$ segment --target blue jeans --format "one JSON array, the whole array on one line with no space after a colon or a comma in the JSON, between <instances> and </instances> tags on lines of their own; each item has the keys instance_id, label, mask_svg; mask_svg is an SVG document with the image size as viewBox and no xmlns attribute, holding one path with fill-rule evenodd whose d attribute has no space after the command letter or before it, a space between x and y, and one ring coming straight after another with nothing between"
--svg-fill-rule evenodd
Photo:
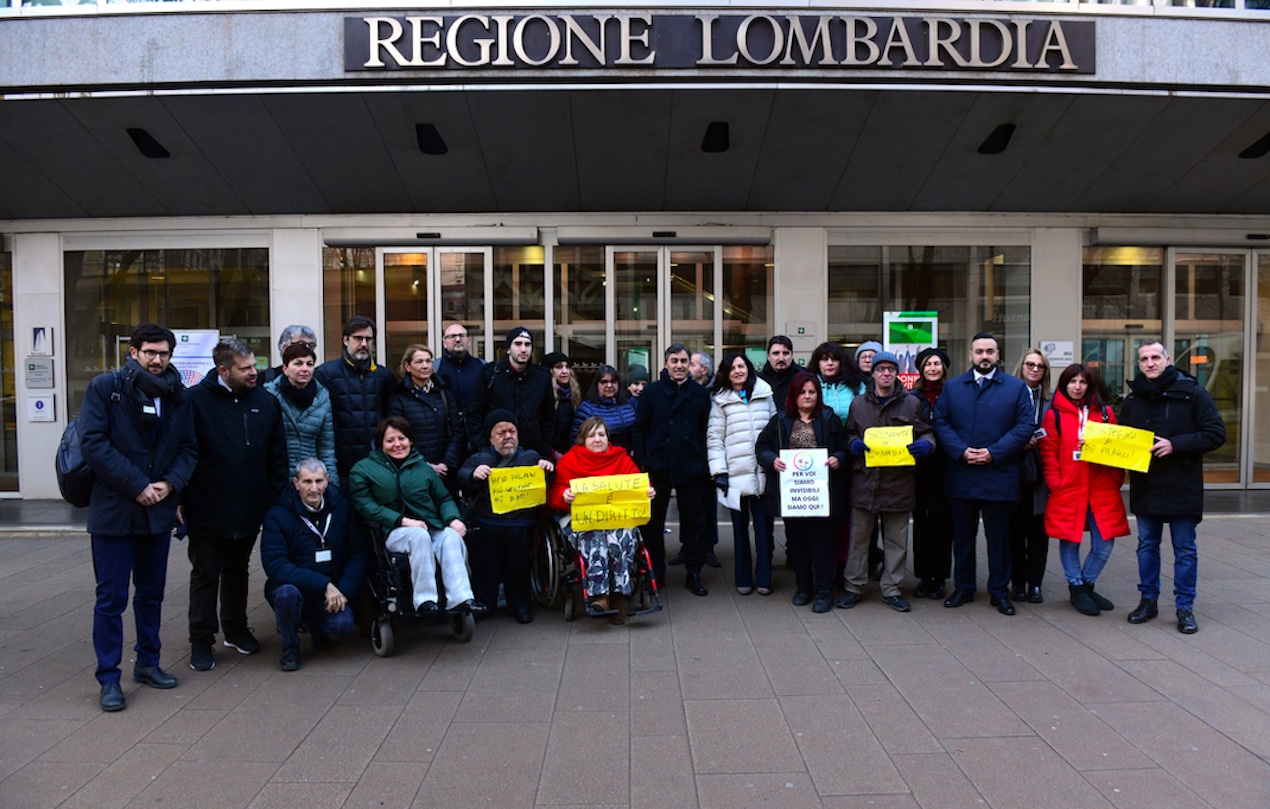
<instances>
[{"instance_id":1,"label":"blue jeans","mask_svg":"<svg viewBox=\"0 0 1270 809\"><path fill-rule=\"evenodd\" d=\"M1139 537L1137 553L1140 579L1139 590L1143 598L1158 600L1160 589L1161 544L1164 525L1168 523L1175 558L1174 571L1174 593L1176 610L1191 610L1196 594L1197 566L1196 530L1199 520L1196 516L1157 516L1136 514Z\"/></svg>"},{"instance_id":2,"label":"blue jeans","mask_svg":"<svg viewBox=\"0 0 1270 809\"><path fill-rule=\"evenodd\" d=\"M120 683L124 636L122 616L127 606L130 580L134 589L133 610L136 629L136 667L159 666L161 645L159 635L170 544L170 532L152 535L120 536L92 535L91 542L96 589L92 637L97 660L96 677L101 685Z\"/></svg>"},{"instance_id":3,"label":"blue jeans","mask_svg":"<svg viewBox=\"0 0 1270 809\"><path fill-rule=\"evenodd\" d=\"M773 552L773 540L769 529L768 505L763 495L740 497L740 510L730 510L733 532L735 564L735 583L738 588L756 586L766 588L771 588L771 568ZM751 555L749 527L752 516L754 527L754 555Z\"/></svg>"},{"instance_id":4,"label":"blue jeans","mask_svg":"<svg viewBox=\"0 0 1270 809\"><path fill-rule=\"evenodd\" d=\"M306 597L292 584L283 584L275 592L272 599L283 648L299 646L299 630L302 623L306 624L311 634L321 633L333 637L342 637L352 634L356 629L351 610L348 606L336 614L325 611L323 598L312 596Z\"/></svg>"},{"instance_id":5,"label":"blue jeans","mask_svg":"<svg viewBox=\"0 0 1270 809\"><path fill-rule=\"evenodd\" d=\"M1064 540L1059 541L1060 558L1067 581L1070 585L1094 584L1108 561L1114 547L1114 539L1103 539L1098 529L1092 510L1088 510L1086 526L1090 534L1090 548L1082 568L1079 555L1081 543Z\"/></svg>"}]
</instances>

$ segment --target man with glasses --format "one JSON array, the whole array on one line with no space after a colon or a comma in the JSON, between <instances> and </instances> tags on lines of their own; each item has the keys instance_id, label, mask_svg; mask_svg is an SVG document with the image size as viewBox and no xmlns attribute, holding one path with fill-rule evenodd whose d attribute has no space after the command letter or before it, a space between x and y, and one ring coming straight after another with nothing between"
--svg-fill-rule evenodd
<instances>
[{"instance_id":1,"label":"man with glasses","mask_svg":"<svg viewBox=\"0 0 1270 809\"><path fill-rule=\"evenodd\" d=\"M1033 434L1033 410L1026 384L1000 369L998 342L990 332L981 332L972 339L970 357L973 367L964 374L946 382L934 408L933 419L938 444L950 461L945 478L945 491L949 498L953 540L955 590L943 605L955 609L973 600L976 588L975 544L981 515L983 520L989 566L988 588L991 605L1004 615L1011 616L1017 612L1009 597L1010 574L1009 525L1020 488L1020 453Z\"/></svg>"},{"instance_id":2,"label":"man with glasses","mask_svg":"<svg viewBox=\"0 0 1270 809\"><path fill-rule=\"evenodd\" d=\"M375 323L364 316L354 316L345 325L343 331L343 351L340 357L321 364L313 376L330 394L335 432L336 461L339 480L346 481L353 465L370 454L376 428L385 416L395 382L392 372L374 361Z\"/></svg>"},{"instance_id":3,"label":"man with glasses","mask_svg":"<svg viewBox=\"0 0 1270 809\"><path fill-rule=\"evenodd\" d=\"M314 330L306 325L292 324L283 329L277 343L280 358L290 345L297 344L306 346L316 351L317 347L317 339ZM283 365L267 368L261 384L269 383L283 373Z\"/></svg>"},{"instance_id":4,"label":"man with glasses","mask_svg":"<svg viewBox=\"0 0 1270 809\"><path fill-rule=\"evenodd\" d=\"M435 363L435 373L443 378L455 395L461 419L478 381L484 362L470 353L470 337L466 327L458 322L446 326L443 337L443 348L441 358Z\"/></svg>"},{"instance_id":5,"label":"man with glasses","mask_svg":"<svg viewBox=\"0 0 1270 809\"><path fill-rule=\"evenodd\" d=\"M1160 586L1161 547L1164 525L1168 523L1174 554L1174 592L1178 632L1191 635L1199 630L1193 612L1197 578L1196 528L1202 519L1204 492L1202 455L1223 446L1226 436L1225 425L1210 395L1197 381L1174 366L1161 340L1149 339L1138 346L1138 375L1128 383L1130 390L1120 409L1119 424L1151 431L1155 436L1148 472L1130 472L1130 510L1135 515L1139 537L1138 552L1140 604L1128 616L1129 623L1140 624L1157 617Z\"/></svg>"},{"instance_id":6,"label":"man with glasses","mask_svg":"<svg viewBox=\"0 0 1270 809\"><path fill-rule=\"evenodd\" d=\"M139 326L132 334L127 362L122 370L98 376L88 386L80 416L82 457L95 473L88 520L96 587L92 635L97 661L96 677L101 687L100 708L110 713L127 707L120 683L124 636L122 616L128 604L130 578L135 592L133 603L136 637L133 682L163 689L175 687L178 680L160 668L160 625L172 529L177 523L178 497L192 477L197 459L197 446L185 389L170 361L176 340L171 331L152 322Z\"/></svg>"}]
</instances>

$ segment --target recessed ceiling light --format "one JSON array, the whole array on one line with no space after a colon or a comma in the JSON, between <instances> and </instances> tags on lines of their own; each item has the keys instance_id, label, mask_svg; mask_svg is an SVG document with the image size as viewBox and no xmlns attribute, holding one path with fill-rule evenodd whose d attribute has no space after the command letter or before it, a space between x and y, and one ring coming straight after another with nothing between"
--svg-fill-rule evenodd
<instances>
[{"instance_id":1,"label":"recessed ceiling light","mask_svg":"<svg viewBox=\"0 0 1270 809\"><path fill-rule=\"evenodd\" d=\"M165 159L171 156L170 152L157 141L147 130L140 128L127 128L127 133L141 154L149 159Z\"/></svg>"},{"instance_id":2,"label":"recessed ceiling light","mask_svg":"<svg viewBox=\"0 0 1270 809\"><path fill-rule=\"evenodd\" d=\"M1264 156L1270 152L1270 133L1268 133L1239 153L1239 158L1244 159L1256 159Z\"/></svg>"},{"instance_id":3,"label":"recessed ceiling light","mask_svg":"<svg viewBox=\"0 0 1270 809\"><path fill-rule=\"evenodd\" d=\"M728 151L730 144L729 124L725 121L715 121L708 124L701 146L702 151L708 153L722 153Z\"/></svg>"},{"instance_id":4,"label":"recessed ceiling light","mask_svg":"<svg viewBox=\"0 0 1270 809\"><path fill-rule=\"evenodd\" d=\"M1007 148L1016 129L1016 125L1011 123L999 124L982 143L977 150L979 154L988 155L1002 154Z\"/></svg>"},{"instance_id":5,"label":"recessed ceiling light","mask_svg":"<svg viewBox=\"0 0 1270 809\"><path fill-rule=\"evenodd\" d=\"M418 147L421 152L428 155L445 155L448 151L448 147L436 127L430 123L422 123L415 126Z\"/></svg>"}]
</instances>

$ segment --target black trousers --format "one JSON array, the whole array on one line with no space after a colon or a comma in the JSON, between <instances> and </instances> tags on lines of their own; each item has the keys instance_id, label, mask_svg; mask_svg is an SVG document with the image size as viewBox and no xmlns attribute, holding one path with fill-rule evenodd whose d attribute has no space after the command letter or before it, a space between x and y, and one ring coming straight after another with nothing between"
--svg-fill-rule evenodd
<instances>
[{"instance_id":1,"label":"black trousers","mask_svg":"<svg viewBox=\"0 0 1270 809\"><path fill-rule=\"evenodd\" d=\"M1011 517L1010 532L1011 576L1014 590L1041 586L1046 567L1049 543L1044 526L1044 515L1033 514L1033 494L1026 488Z\"/></svg>"},{"instance_id":2,"label":"black trousers","mask_svg":"<svg viewBox=\"0 0 1270 809\"><path fill-rule=\"evenodd\" d=\"M192 567L190 580L189 607L190 640L192 645L213 645L218 628L228 632L241 632L247 629L246 607L248 592L248 567L255 544L255 537L248 539L229 539L214 537L196 537L190 534L188 552ZM218 623L218 596L219 600L219 628Z\"/></svg>"},{"instance_id":3,"label":"black trousers","mask_svg":"<svg viewBox=\"0 0 1270 809\"><path fill-rule=\"evenodd\" d=\"M914 575L920 579L947 580L951 575L952 543L952 528L950 512L946 509L930 510L918 508L913 511L913 561Z\"/></svg>"},{"instance_id":4,"label":"black trousers","mask_svg":"<svg viewBox=\"0 0 1270 809\"><path fill-rule=\"evenodd\" d=\"M787 550L794 570L797 591L813 593L831 592L835 565L835 557L833 524L831 518L787 518L784 521Z\"/></svg>"},{"instance_id":5,"label":"black trousers","mask_svg":"<svg viewBox=\"0 0 1270 809\"><path fill-rule=\"evenodd\" d=\"M1011 573L1009 549L1009 525L1014 506L1014 502L949 498L952 527L955 562L955 586L958 591L973 595L976 589L976 542L980 517L983 522L989 567L987 589L992 598L1008 598Z\"/></svg>"},{"instance_id":6,"label":"black trousers","mask_svg":"<svg viewBox=\"0 0 1270 809\"><path fill-rule=\"evenodd\" d=\"M476 530L468 532L467 541L472 587L474 598L492 609L497 605L499 584L503 585L508 607L512 612L530 608L531 600L529 572L530 566L530 544L533 531L533 526L505 525L494 522L478 522Z\"/></svg>"},{"instance_id":7,"label":"black trousers","mask_svg":"<svg viewBox=\"0 0 1270 809\"><path fill-rule=\"evenodd\" d=\"M715 519L715 499L713 485L709 477L704 475L672 484L670 477L661 473L649 473L650 485L657 491L651 509L651 517L647 525L641 528L642 539L649 553L658 583L663 587L666 581L666 556L664 528L672 490L676 493L680 524L680 538L684 563L688 570L699 572L704 564L706 551L711 540L708 519Z\"/></svg>"}]
</instances>

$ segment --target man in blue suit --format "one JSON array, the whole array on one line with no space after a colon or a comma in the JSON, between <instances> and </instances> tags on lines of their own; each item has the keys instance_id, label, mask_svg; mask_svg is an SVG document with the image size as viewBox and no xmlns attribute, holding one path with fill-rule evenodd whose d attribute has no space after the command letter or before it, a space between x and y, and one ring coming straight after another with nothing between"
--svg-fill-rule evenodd
<instances>
[{"instance_id":1,"label":"man in blue suit","mask_svg":"<svg viewBox=\"0 0 1270 809\"><path fill-rule=\"evenodd\" d=\"M992 606L1004 615L1014 615L1016 611L1007 594L1010 580L1009 531L1011 513L1019 496L1020 453L1033 433L1033 409L1025 382L1009 375L998 367L1000 358L997 340L990 332L980 332L971 342L972 370L947 382L932 414L938 445L952 460L945 476L945 491L950 501L955 569L954 574L955 589L944 605L954 609L973 600L976 587L975 543L981 515L984 524L989 564L988 589Z\"/></svg>"}]
</instances>

